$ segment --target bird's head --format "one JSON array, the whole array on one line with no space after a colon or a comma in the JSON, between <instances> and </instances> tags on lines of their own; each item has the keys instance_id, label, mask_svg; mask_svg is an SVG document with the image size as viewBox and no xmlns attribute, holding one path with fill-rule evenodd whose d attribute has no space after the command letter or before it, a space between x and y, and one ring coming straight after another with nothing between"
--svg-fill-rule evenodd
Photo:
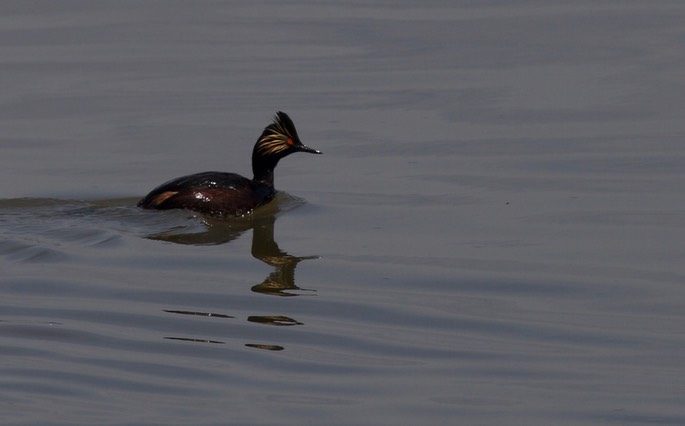
<instances>
[{"instance_id":1,"label":"bird's head","mask_svg":"<svg viewBox=\"0 0 685 426\"><path fill-rule=\"evenodd\" d=\"M316 154L322 154L318 150L305 146L300 140L293 122L286 113L280 111L275 114L273 122L266 127L257 141L254 147L252 156L253 168L255 175L255 179L260 179L262 175L273 173L273 169L281 158L296 152L304 152Z\"/></svg>"}]
</instances>

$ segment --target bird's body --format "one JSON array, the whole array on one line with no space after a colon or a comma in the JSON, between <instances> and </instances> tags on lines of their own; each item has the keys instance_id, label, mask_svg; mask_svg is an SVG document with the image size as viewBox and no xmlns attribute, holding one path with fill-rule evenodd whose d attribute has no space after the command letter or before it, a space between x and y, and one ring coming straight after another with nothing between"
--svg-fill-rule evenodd
<instances>
[{"instance_id":1,"label":"bird's body","mask_svg":"<svg viewBox=\"0 0 685 426\"><path fill-rule=\"evenodd\" d=\"M259 206L267 203L275 197L275 190L273 185L263 184L234 173L218 172L204 172L177 178L163 184L156 188L137 204L144 208L165 209L182 208L219 216L241 216L249 213Z\"/></svg>"},{"instance_id":2,"label":"bird's body","mask_svg":"<svg viewBox=\"0 0 685 426\"><path fill-rule=\"evenodd\" d=\"M139 201L138 206L147 209L167 209L182 208L218 216L240 216L251 213L256 208L271 201L276 193L273 182L273 171L280 159L294 152L305 152L321 154L316 150L305 146L300 141L293 123L285 113L278 111L273 123L266 127L255 145L252 156L253 180L234 173L218 172L203 172L177 178L160 185Z\"/></svg>"}]
</instances>

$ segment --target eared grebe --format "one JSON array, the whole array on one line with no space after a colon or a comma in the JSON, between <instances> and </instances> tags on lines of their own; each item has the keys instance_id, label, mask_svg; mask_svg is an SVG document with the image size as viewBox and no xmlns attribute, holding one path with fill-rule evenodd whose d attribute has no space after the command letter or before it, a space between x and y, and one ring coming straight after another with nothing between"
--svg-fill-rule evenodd
<instances>
[{"instance_id":1,"label":"eared grebe","mask_svg":"<svg viewBox=\"0 0 685 426\"><path fill-rule=\"evenodd\" d=\"M271 201L275 195L273 170L281 158L296 152L305 152L317 154L322 152L303 145L298 136L294 124L287 114L279 111L274 118L274 122L266 127L254 146L252 157L253 180L237 174L221 172L204 172L176 178L159 186L138 202L138 206L147 209L167 209L182 208L217 216L240 216L251 213L254 209Z\"/></svg>"}]
</instances>

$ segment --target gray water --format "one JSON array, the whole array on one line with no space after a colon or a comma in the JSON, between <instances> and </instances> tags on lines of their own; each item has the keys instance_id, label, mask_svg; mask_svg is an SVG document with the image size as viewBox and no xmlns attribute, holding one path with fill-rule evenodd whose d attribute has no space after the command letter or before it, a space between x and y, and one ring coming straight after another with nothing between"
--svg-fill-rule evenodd
<instances>
[{"instance_id":1,"label":"gray water","mask_svg":"<svg viewBox=\"0 0 685 426\"><path fill-rule=\"evenodd\" d=\"M295 2L71 1L1 2L0 16L0 423L18 425L206 425L685 424L685 143L685 3L679 1L559 2ZM211 169L249 174L252 144L277 110L289 112L305 144L324 151L322 156L296 154L281 161L275 175L279 198L250 217L222 222L183 211L141 211L134 203L152 188L173 177Z\"/></svg>"}]
</instances>

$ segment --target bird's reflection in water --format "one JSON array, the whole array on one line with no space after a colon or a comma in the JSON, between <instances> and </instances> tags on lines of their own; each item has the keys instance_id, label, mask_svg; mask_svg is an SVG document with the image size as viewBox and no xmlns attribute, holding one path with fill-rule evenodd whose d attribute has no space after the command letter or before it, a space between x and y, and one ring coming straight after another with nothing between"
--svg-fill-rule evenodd
<instances>
[{"instance_id":1,"label":"bird's reflection in water","mask_svg":"<svg viewBox=\"0 0 685 426\"><path fill-rule=\"evenodd\" d=\"M295 296L300 294L292 290L312 291L312 290L301 289L295 285L295 268L300 261L304 260L317 258L317 256L309 256L299 257L290 255L280 249L274 239L274 219L269 222L264 221L255 225L253 229L252 251L252 255L256 258L274 267L274 271L266 277L263 282L252 287L252 291L268 295L287 296Z\"/></svg>"},{"instance_id":2,"label":"bird's reflection in water","mask_svg":"<svg viewBox=\"0 0 685 426\"><path fill-rule=\"evenodd\" d=\"M274 228L277 210L272 210L242 218L222 219L198 217L204 228L199 232L183 233L184 228L178 228L148 236L152 239L187 245L218 245L227 243L236 239L251 228L253 232L251 253L255 258L275 268L262 282L251 287L252 291L267 295L284 296L297 296L305 292L313 292L314 290L301 289L295 283L295 271L297 264L303 260L319 258L316 256L292 256L280 249L274 238ZM279 315L257 315L246 318L248 322L278 326L287 326L302 325L302 323L290 317ZM167 313L182 315L211 317L219 319L231 319L236 317L218 313L168 309ZM183 341L222 344L224 341L183 337L166 337L166 339ZM276 351L285 349L281 345L248 343L246 347Z\"/></svg>"},{"instance_id":3,"label":"bird's reflection in water","mask_svg":"<svg viewBox=\"0 0 685 426\"><path fill-rule=\"evenodd\" d=\"M236 239L249 229L253 229L253 234L251 254L257 259L274 267L274 271L267 276L264 281L251 287L253 291L264 294L282 296L295 296L300 294L292 291L314 291L300 288L295 284L295 269L298 263L303 260L319 258L316 256L293 256L281 250L274 239L274 227L276 218L274 214L237 218L226 220L211 218L201 218L205 228L202 232L180 233L178 228L148 236L147 238L187 245L215 245L224 244Z\"/></svg>"},{"instance_id":4,"label":"bird's reflection in water","mask_svg":"<svg viewBox=\"0 0 685 426\"><path fill-rule=\"evenodd\" d=\"M297 325L301 325L302 323L295 320L291 318L284 316L251 316L247 318L249 322L262 323L281 326Z\"/></svg>"}]
</instances>

